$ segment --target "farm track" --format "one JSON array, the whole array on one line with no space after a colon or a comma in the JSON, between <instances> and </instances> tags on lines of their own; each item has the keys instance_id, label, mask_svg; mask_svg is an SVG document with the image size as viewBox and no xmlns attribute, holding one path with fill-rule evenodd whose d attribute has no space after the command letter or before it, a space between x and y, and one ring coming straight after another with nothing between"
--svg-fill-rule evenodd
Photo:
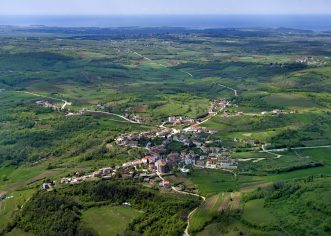
<instances>
[{"instance_id":1,"label":"farm track","mask_svg":"<svg viewBox=\"0 0 331 236\"><path fill-rule=\"evenodd\" d=\"M64 103L61 107L61 110L64 110L66 106L72 105L73 104L65 100L53 97L51 97L35 93L26 91L15 91L18 93L23 93L39 97L46 98L54 100L60 101Z\"/></svg>"},{"instance_id":2,"label":"farm track","mask_svg":"<svg viewBox=\"0 0 331 236\"><path fill-rule=\"evenodd\" d=\"M135 51L130 51L129 49L129 52L131 52L136 55L150 62L158 65L165 68L169 68L167 66L161 63L158 63L151 59ZM173 69L176 70L187 75L192 78L195 77L192 74L186 71L178 69Z\"/></svg>"},{"instance_id":3,"label":"farm track","mask_svg":"<svg viewBox=\"0 0 331 236\"><path fill-rule=\"evenodd\" d=\"M216 204L218 200L219 196L217 195L215 195L211 197L203 204L204 205L200 208L204 209L208 209L213 208Z\"/></svg>"},{"instance_id":4,"label":"farm track","mask_svg":"<svg viewBox=\"0 0 331 236\"><path fill-rule=\"evenodd\" d=\"M326 148L331 148L331 145L325 145L323 146L315 146L301 147L297 147L289 148L292 150L300 150L311 149ZM287 148L284 148L280 149L271 149L266 151L275 152L279 152L288 151L288 149Z\"/></svg>"},{"instance_id":5,"label":"farm track","mask_svg":"<svg viewBox=\"0 0 331 236\"><path fill-rule=\"evenodd\" d=\"M236 98L237 96L238 98L238 91L237 90L222 84L217 84L220 86L233 91Z\"/></svg>"},{"instance_id":6,"label":"farm track","mask_svg":"<svg viewBox=\"0 0 331 236\"><path fill-rule=\"evenodd\" d=\"M262 145L262 151L259 152L262 152L267 153L275 156L276 159L278 159L282 157L284 155L277 154L277 152L283 152L290 150L287 148L273 149L266 149L266 145ZM331 145L325 145L323 146L318 146L300 147L294 147L290 149L291 150L303 150L312 149L327 148L331 148Z\"/></svg>"}]
</instances>

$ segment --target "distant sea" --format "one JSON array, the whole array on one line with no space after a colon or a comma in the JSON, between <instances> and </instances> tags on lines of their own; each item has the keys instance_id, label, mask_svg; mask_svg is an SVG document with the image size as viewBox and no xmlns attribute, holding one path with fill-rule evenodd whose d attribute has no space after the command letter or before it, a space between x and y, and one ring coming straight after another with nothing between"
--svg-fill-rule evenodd
<instances>
[{"instance_id":1,"label":"distant sea","mask_svg":"<svg viewBox=\"0 0 331 236\"><path fill-rule=\"evenodd\" d=\"M163 16L161 16L0 16L0 25L26 26L37 25L64 27L135 27L182 27L199 29L214 28L252 28L256 27L271 28L278 28L282 27L287 28L299 29L319 31L324 31L331 30L331 15L201 15L195 16L189 15Z\"/></svg>"}]
</instances>

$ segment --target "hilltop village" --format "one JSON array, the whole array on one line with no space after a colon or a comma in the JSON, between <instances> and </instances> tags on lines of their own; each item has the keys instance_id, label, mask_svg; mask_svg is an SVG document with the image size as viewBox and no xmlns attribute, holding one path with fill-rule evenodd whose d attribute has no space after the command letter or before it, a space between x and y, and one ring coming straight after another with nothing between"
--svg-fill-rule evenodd
<instances>
[{"instance_id":1,"label":"hilltop village","mask_svg":"<svg viewBox=\"0 0 331 236\"><path fill-rule=\"evenodd\" d=\"M115 143L119 146L131 148L138 148L143 150L145 154L144 156L117 166L112 167L105 167L90 173L85 174L77 172L74 176L65 177L61 179L61 184L77 184L88 180L117 178L130 179L139 179L145 183L153 186L157 185L162 188L173 188L170 182L165 180L163 177L179 172L183 174L189 174L191 168L216 169L221 169L225 171L234 172L238 167L238 163L243 160L232 158L229 150L222 145L222 140L211 137L218 132L201 126L212 117L218 114L222 116L241 116L246 114L240 112L234 113L230 113L228 108L237 106L226 99L219 99L211 102L210 106L206 115L200 118L191 118L184 116L172 116L167 118L156 130L138 133L129 133L123 134L116 138ZM285 115L289 113L281 110L274 110L270 112L262 112L259 114L252 114L257 116L280 115ZM126 114L125 118L132 122L140 123L133 114L130 116ZM52 190L51 183L47 183L41 187L46 190ZM253 139L245 142L254 147L257 145ZM82 115L88 112L99 112L95 111L83 110L76 115ZM98 110L103 108L98 106ZM234 139L235 143L239 140ZM296 113L295 110L290 113Z\"/></svg>"},{"instance_id":2,"label":"hilltop village","mask_svg":"<svg viewBox=\"0 0 331 236\"><path fill-rule=\"evenodd\" d=\"M138 148L143 150L144 156L130 161L117 166L102 168L91 173L83 173L77 172L72 176L63 177L60 184L78 184L82 182L97 179L123 178L126 179L139 179L145 183L153 186L157 185L162 188L177 188L178 186L174 187L162 177L180 172L183 174L188 174L192 168L215 169L220 169L230 172L234 172L238 167L239 162L246 160L232 158L229 150L223 146L221 139L215 139L216 130L210 130L201 125L218 114L223 117L249 115L260 116L276 116L297 113L297 111L288 112L276 109L269 112L265 111L258 113L250 113L236 112L228 108L235 108L238 106L225 99L218 99L211 101L207 114L199 118L192 118L185 116L170 116L159 125L157 129L152 131L137 133L125 133L116 138L115 143L119 146L131 148ZM65 113L66 116L76 115L93 114L115 115L120 117L131 123L141 123L145 120L138 115L131 113L127 113L123 116L118 114L105 112L103 106L99 104L96 110L83 109L77 113ZM37 105L59 110L59 108L46 100L36 102ZM53 183L44 183L41 189L48 190L52 190ZM257 146L254 140L242 141L253 147ZM64 105L72 105L64 101ZM234 139L234 143L240 140ZM260 158L255 161L259 161L264 158Z\"/></svg>"},{"instance_id":3,"label":"hilltop village","mask_svg":"<svg viewBox=\"0 0 331 236\"><path fill-rule=\"evenodd\" d=\"M135 148L144 148L147 154L142 158L127 162L113 168L107 167L85 175L78 173L71 177L66 177L61 180L61 184L76 184L90 179L97 178L108 179L114 177L121 177L127 179L141 178L144 182L152 184L158 182L160 187L165 188L170 188L170 182L163 180L162 176L172 175L176 170L185 174L189 172L192 167L200 168L221 169L225 169L230 171L236 169L238 164L238 160L232 159L229 151L225 148L221 147L221 140L209 140L208 137L215 132L204 128L196 124L189 127L189 131L180 131L173 128L165 128L159 131L154 131L139 133L123 134L116 139L117 145Z\"/></svg>"},{"instance_id":4,"label":"hilltop village","mask_svg":"<svg viewBox=\"0 0 331 236\"><path fill-rule=\"evenodd\" d=\"M160 174L166 174L175 168L188 166L191 165L203 168L236 169L236 162L232 159L227 149L221 147L221 140L208 140L210 134L215 134L216 131L206 129L195 123L183 131L181 131L174 129L166 128L158 132L148 132L137 134L126 134L117 138L116 142L118 145L132 147L144 147L148 153L143 159L123 164L123 167L134 166L142 164L148 164L149 169L154 169L155 167Z\"/></svg>"},{"instance_id":5,"label":"hilltop village","mask_svg":"<svg viewBox=\"0 0 331 236\"><path fill-rule=\"evenodd\" d=\"M81 182L97 178L106 179L117 177L128 179L135 179L140 178L143 182L152 184L157 183L163 188L170 188L171 184L168 181L164 180L162 176L170 175L177 171L185 174L189 173L192 167L199 168L220 169L232 171L238 168L238 160L231 158L230 152L221 145L221 140L211 139L211 135L218 133L214 130L209 130L199 125L220 111L223 111L226 107L230 106L230 102L224 99L213 101L208 111L208 116L200 119L194 119L186 117L169 117L166 122L161 124L158 130L138 133L129 133L120 135L115 141L117 145L132 148L140 148L144 150L145 155L141 158L130 161L114 167L106 167L87 174L76 173L74 176L62 178L61 184L77 184ZM183 129L170 128L177 125L183 125Z\"/></svg>"}]
</instances>

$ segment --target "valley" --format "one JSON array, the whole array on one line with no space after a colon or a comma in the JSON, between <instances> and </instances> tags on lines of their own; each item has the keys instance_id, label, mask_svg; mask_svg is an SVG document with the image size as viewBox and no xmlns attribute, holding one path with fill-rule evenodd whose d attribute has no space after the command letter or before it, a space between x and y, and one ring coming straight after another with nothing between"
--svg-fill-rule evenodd
<instances>
[{"instance_id":1,"label":"valley","mask_svg":"<svg viewBox=\"0 0 331 236\"><path fill-rule=\"evenodd\" d=\"M24 235L61 232L65 235L236 235L311 235L329 235L330 213L331 208L329 182L331 174L331 84L330 33L288 29L227 29L129 28L101 29L97 28L0 27L0 232L5 235ZM304 217L306 228L297 223ZM95 219L101 222L98 226L93 223ZM66 228L61 226L64 221L68 223Z\"/></svg>"}]
</instances>

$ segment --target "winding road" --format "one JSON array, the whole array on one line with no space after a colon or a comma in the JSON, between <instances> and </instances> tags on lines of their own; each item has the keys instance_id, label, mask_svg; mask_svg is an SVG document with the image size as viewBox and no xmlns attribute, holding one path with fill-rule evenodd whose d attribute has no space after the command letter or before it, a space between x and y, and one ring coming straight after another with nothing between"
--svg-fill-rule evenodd
<instances>
[{"instance_id":1,"label":"winding road","mask_svg":"<svg viewBox=\"0 0 331 236\"><path fill-rule=\"evenodd\" d=\"M15 91L19 93L23 93L27 94L44 98L46 98L63 102L64 103L61 107L61 110L64 110L66 106L68 106L72 105L72 103L62 99L51 97L35 93L26 91ZM127 118L122 115L114 113L99 111L89 110L85 110L86 112L97 113L108 115L113 115L121 118L128 122L132 123L133 124L142 124L136 121L131 120Z\"/></svg>"},{"instance_id":2,"label":"winding road","mask_svg":"<svg viewBox=\"0 0 331 236\"><path fill-rule=\"evenodd\" d=\"M282 155L274 153L273 154L273 150L270 150L266 149L266 145L264 145L266 144L262 145L262 151L259 152L263 152L266 153L276 156L275 158L280 159L278 158L282 157Z\"/></svg>"},{"instance_id":3,"label":"winding road","mask_svg":"<svg viewBox=\"0 0 331 236\"><path fill-rule=\"evenodd\" d=\"M331 145L325 145L323 146L316 146L300 147L295 147L289 149L291 150L299 150L310 149L325 148L331 148ZM290 150L287 148L281 148L279 149L271 149L266 151L273 152L282 152Z\"/></svg>"},{"instance_id":4,"label":"winding road","mask_svg":"<svg viewBox=\"0 0 331 236\"><path fill-rule=\"evenodd\" d=\"M171 186L171 189L176 192L182 194L184 194L193 196L201 198L204 202L206 199L207 198L201 195L187 192L176 189L174 186ZM190 212L187 218L187 226L183 234L183 236L189 236L189 231L188 233L190 217L194 214L193 213L200 207L198 207L196 208ZM165 180L159 172L157 172L158 177L163 181L165 181Z\"/></svg>"},{"instance_id":5,"label":"winding road","mask_svg":"<svg viewBox=\"0 0 331 236\"><path fill-rule=\"evenodd\" d=\"M222 87L233 91L236 98L237 96L238 98L238 91L237 90L222 84L216 84Z\"/></svg>"},{"instance_id":6,"label":"winding road","mask_svg":"<svg viewBox=\"0 0 331 236\"><path fill-rule=\"evenodd\" d=\"M196 208L192 211L189 213L187 221L187 227L186 227L184 232L183 235L184 236L190 236L188 230L189 230L190 220L191 217L198 208L199 207Z\"/></svg>"},{"instance_id":7,"label":"winding road","mask_svg":"<svg viewBox=\"0 0 331 236\"><path fill-rule=\"evenodd\" d=\"M113 115L121 118L133 124L142 124L136 121L131 120L119 114L107 112L102 111L86 110L84 111L92 113L98 113L108 115Z\"/></svg>"}]
</instances>

